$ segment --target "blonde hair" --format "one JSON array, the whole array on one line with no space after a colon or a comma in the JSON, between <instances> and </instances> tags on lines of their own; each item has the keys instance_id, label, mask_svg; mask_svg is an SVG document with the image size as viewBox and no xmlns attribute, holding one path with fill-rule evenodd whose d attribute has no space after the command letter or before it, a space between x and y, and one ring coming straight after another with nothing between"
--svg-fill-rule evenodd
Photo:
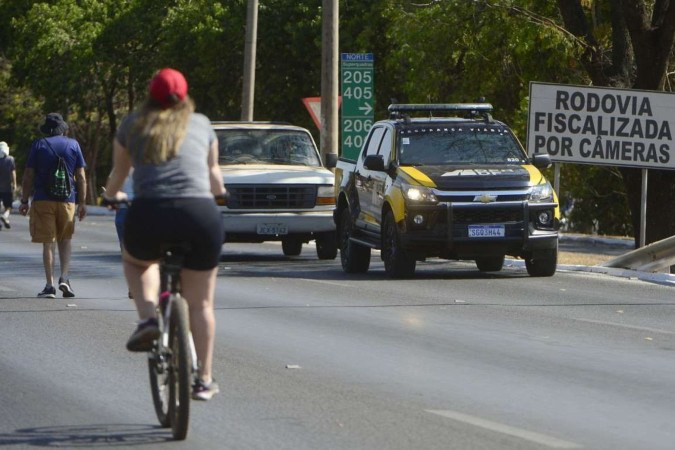
<instances>
[{"instance_id":1,"label":"blonde hair","mask_svg":"<svg viewBox=\"0 0 675 450\"><path fill-rule=\"evenodd\" d=\"M191 115L195 109L194 103L190 97L186 97L184 100L169 108L163 109L157 103L150 99L142 106L133 126L129 137L141 138L144 143L141 156L141 162L147 164L159 164L171 159L177 155L181 144L185 136ZM134 147L139 152L138 147L129 144L130 153Z\"/></svg>"}]
</instances>

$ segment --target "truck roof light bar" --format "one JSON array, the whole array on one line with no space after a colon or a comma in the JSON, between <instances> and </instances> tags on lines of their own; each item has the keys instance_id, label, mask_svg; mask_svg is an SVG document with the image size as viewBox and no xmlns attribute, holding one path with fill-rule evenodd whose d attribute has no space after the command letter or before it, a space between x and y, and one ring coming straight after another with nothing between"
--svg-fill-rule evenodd
<instances>
[{"instance_id":1,"label":"truck roof light bar","mask_svg":"<svg viewBox=\"0 0 675 450\"><path fill-rule=\"evenodd\" d=\"M480 115L484 117L488 123L492 121L490 113L493 109L492 105L488 103L455 103L451 104L390 104L388 108L391 119L409 119L409 113L414 112L427 112L431 116L435 113L444 113L453 112L457 113L464 112L470 117L474 117Z\"/></svg>"}]
</instances>

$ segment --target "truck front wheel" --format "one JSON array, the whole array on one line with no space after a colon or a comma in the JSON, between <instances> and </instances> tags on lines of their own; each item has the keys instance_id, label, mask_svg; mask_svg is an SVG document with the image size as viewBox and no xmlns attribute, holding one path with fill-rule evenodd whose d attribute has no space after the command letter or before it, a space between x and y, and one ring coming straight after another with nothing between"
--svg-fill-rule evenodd
<instances>
[{"instance_id":1,"label":"truck front wheel","mask_svg":"<svg viewBox=\"0 0 675 450\"><path fill-rule=\"evenodd\" d=\"M331 260L336 258L337 254L337 237L336 232L326 232L318 235L316 239L316 249L318 258L322 260Z\"/></svg>"},{"instance_id":2,"label":"truck front wheel","mask_svg":"<svg viewBox=\"0 0 675 450\"><path fill-rule=\"evenodd\" d=\"M485 257L477 258L475 261L477 268L482 272L492 272L501 271L502 269L505 257L503 255L495 257Z\"/></svg>"},{"instance_id":3,"label":"truck front wheel","mask_svg":"<svg viewBox=\"0 0 675 450\"><path fill-rule=\"evenodd\" d=\"M371 254L371 248L353 242L349 239L353 231L353 225L351 215L348 208L344 208L340 215L339 239L340 247L340 255L343 271L347 273L363 273L367 272L369 267Z\"/></svg>"},{"instance_id":4,"label":"truck front wheel","mask_svg":"<svg viewBox=\"0 0 675 450\"><path fill-rule=\"evenodd\" d=\"M299 239L295 238L288 238L282 240L282 249L285 256L297 256L301 254L303 242Z\"/></svg>"},{"instance_id":5,"label":"truck front wheel","mask_svg":"<svg viewBox=\"0 0 675 450\"><path fill-rule=\"evenodd\" d=\"M557 243L554 249L537 250L533 252L525 258L525 263L528 274L534 277L547 277L552 276L556 273L558 251Z\"/></svg>"},{"instance_id":6,"label":"truck front wheel","mask_svg":"<svg viewBox=\"0 0 675 450\"><path fill-rule=\"evenodd\" d=\"M383 230L381 255L384 262L386 274L392 278L400 278L409 277L414 274L416 266L416 260L407 254L407 252L401 247L397 225L392 212L388 211L385 217Z\"/></svg>"}]
</instances>

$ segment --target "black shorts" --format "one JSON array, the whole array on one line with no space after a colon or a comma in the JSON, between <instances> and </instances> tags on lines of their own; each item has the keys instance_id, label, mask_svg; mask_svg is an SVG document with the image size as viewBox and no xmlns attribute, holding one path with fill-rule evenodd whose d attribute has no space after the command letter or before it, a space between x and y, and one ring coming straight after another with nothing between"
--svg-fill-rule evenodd
<instances>
[{"instance_id":1,"label":"black shorts","mask_svg":"<svg viewBox=\"0 0 675 450\"><path fill-rule=\"evenodd\" d=\"M13 198L13 193L11 192L4 192L0 193L0 201L4 206L7 210L12 208Z\"/></svg>"},{"instance_id":2,"label":"black shorts","mask_svg":"<svg viewBox=\"0 0 675 450\"><path fill-rule=\"evenodd\" d=\"M191 250L187 253L184 263L185 268L196 270L210 270L218 265L224 238L224 229L221 215L213 198L183 198L179 199L134 199L128 211L124 224L124 248L132 256L141 260L158 260L161 256L160 248L162 244L173 243L189 243Z\"/></svg>"}]
</instances>

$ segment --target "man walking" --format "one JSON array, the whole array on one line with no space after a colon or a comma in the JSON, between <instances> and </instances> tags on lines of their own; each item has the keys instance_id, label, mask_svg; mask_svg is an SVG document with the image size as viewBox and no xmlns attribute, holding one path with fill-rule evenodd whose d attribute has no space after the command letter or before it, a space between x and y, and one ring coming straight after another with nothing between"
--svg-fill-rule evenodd
<instances>
[{"instance_id":1,"label":"man walking","mask_svg":"<svg viewBox=\"0 0 675 450\"><path fill-rule=\"evenodd\" d=\"M53 284L55 251L58 246L61 275L57 284L64 297L75 297L68 276L71 253L71 239L74 232L76 213L80 222L85 216L87 211L85 202L86 196L85 162L78 141L64 136L68 126L59 113L51 113L46 116L44 123L40 126L40 131L47 136L36 140L32 143L22 181L22 196L19 211L24 216L30 211L29 224L32 242L43 244L43 259L46 281L46 286L37 296L45 298L56 298L56 289ZM65 161L71 185L75 179L75 187L67 199L57 199L48 192L59 157ZM29 196L32 191L33 199L29 208Z\"/></svg>"},{"instance_id":2,"label":"man walking","mask_svg":"<svg viewBox=\"0 0 675 450\"><path fill-rule=\"evenodd\" d=\"M0 222L8 229L12 227L9 221L9 216L12 209L12 204L16 187L16 177L15 162L13 157L9 155L9 147L7 143L3 141L0 144L0 204L5 208L0 215ZM0 224L0 229L3 227Z\"/></svg>"}]
</instances>

